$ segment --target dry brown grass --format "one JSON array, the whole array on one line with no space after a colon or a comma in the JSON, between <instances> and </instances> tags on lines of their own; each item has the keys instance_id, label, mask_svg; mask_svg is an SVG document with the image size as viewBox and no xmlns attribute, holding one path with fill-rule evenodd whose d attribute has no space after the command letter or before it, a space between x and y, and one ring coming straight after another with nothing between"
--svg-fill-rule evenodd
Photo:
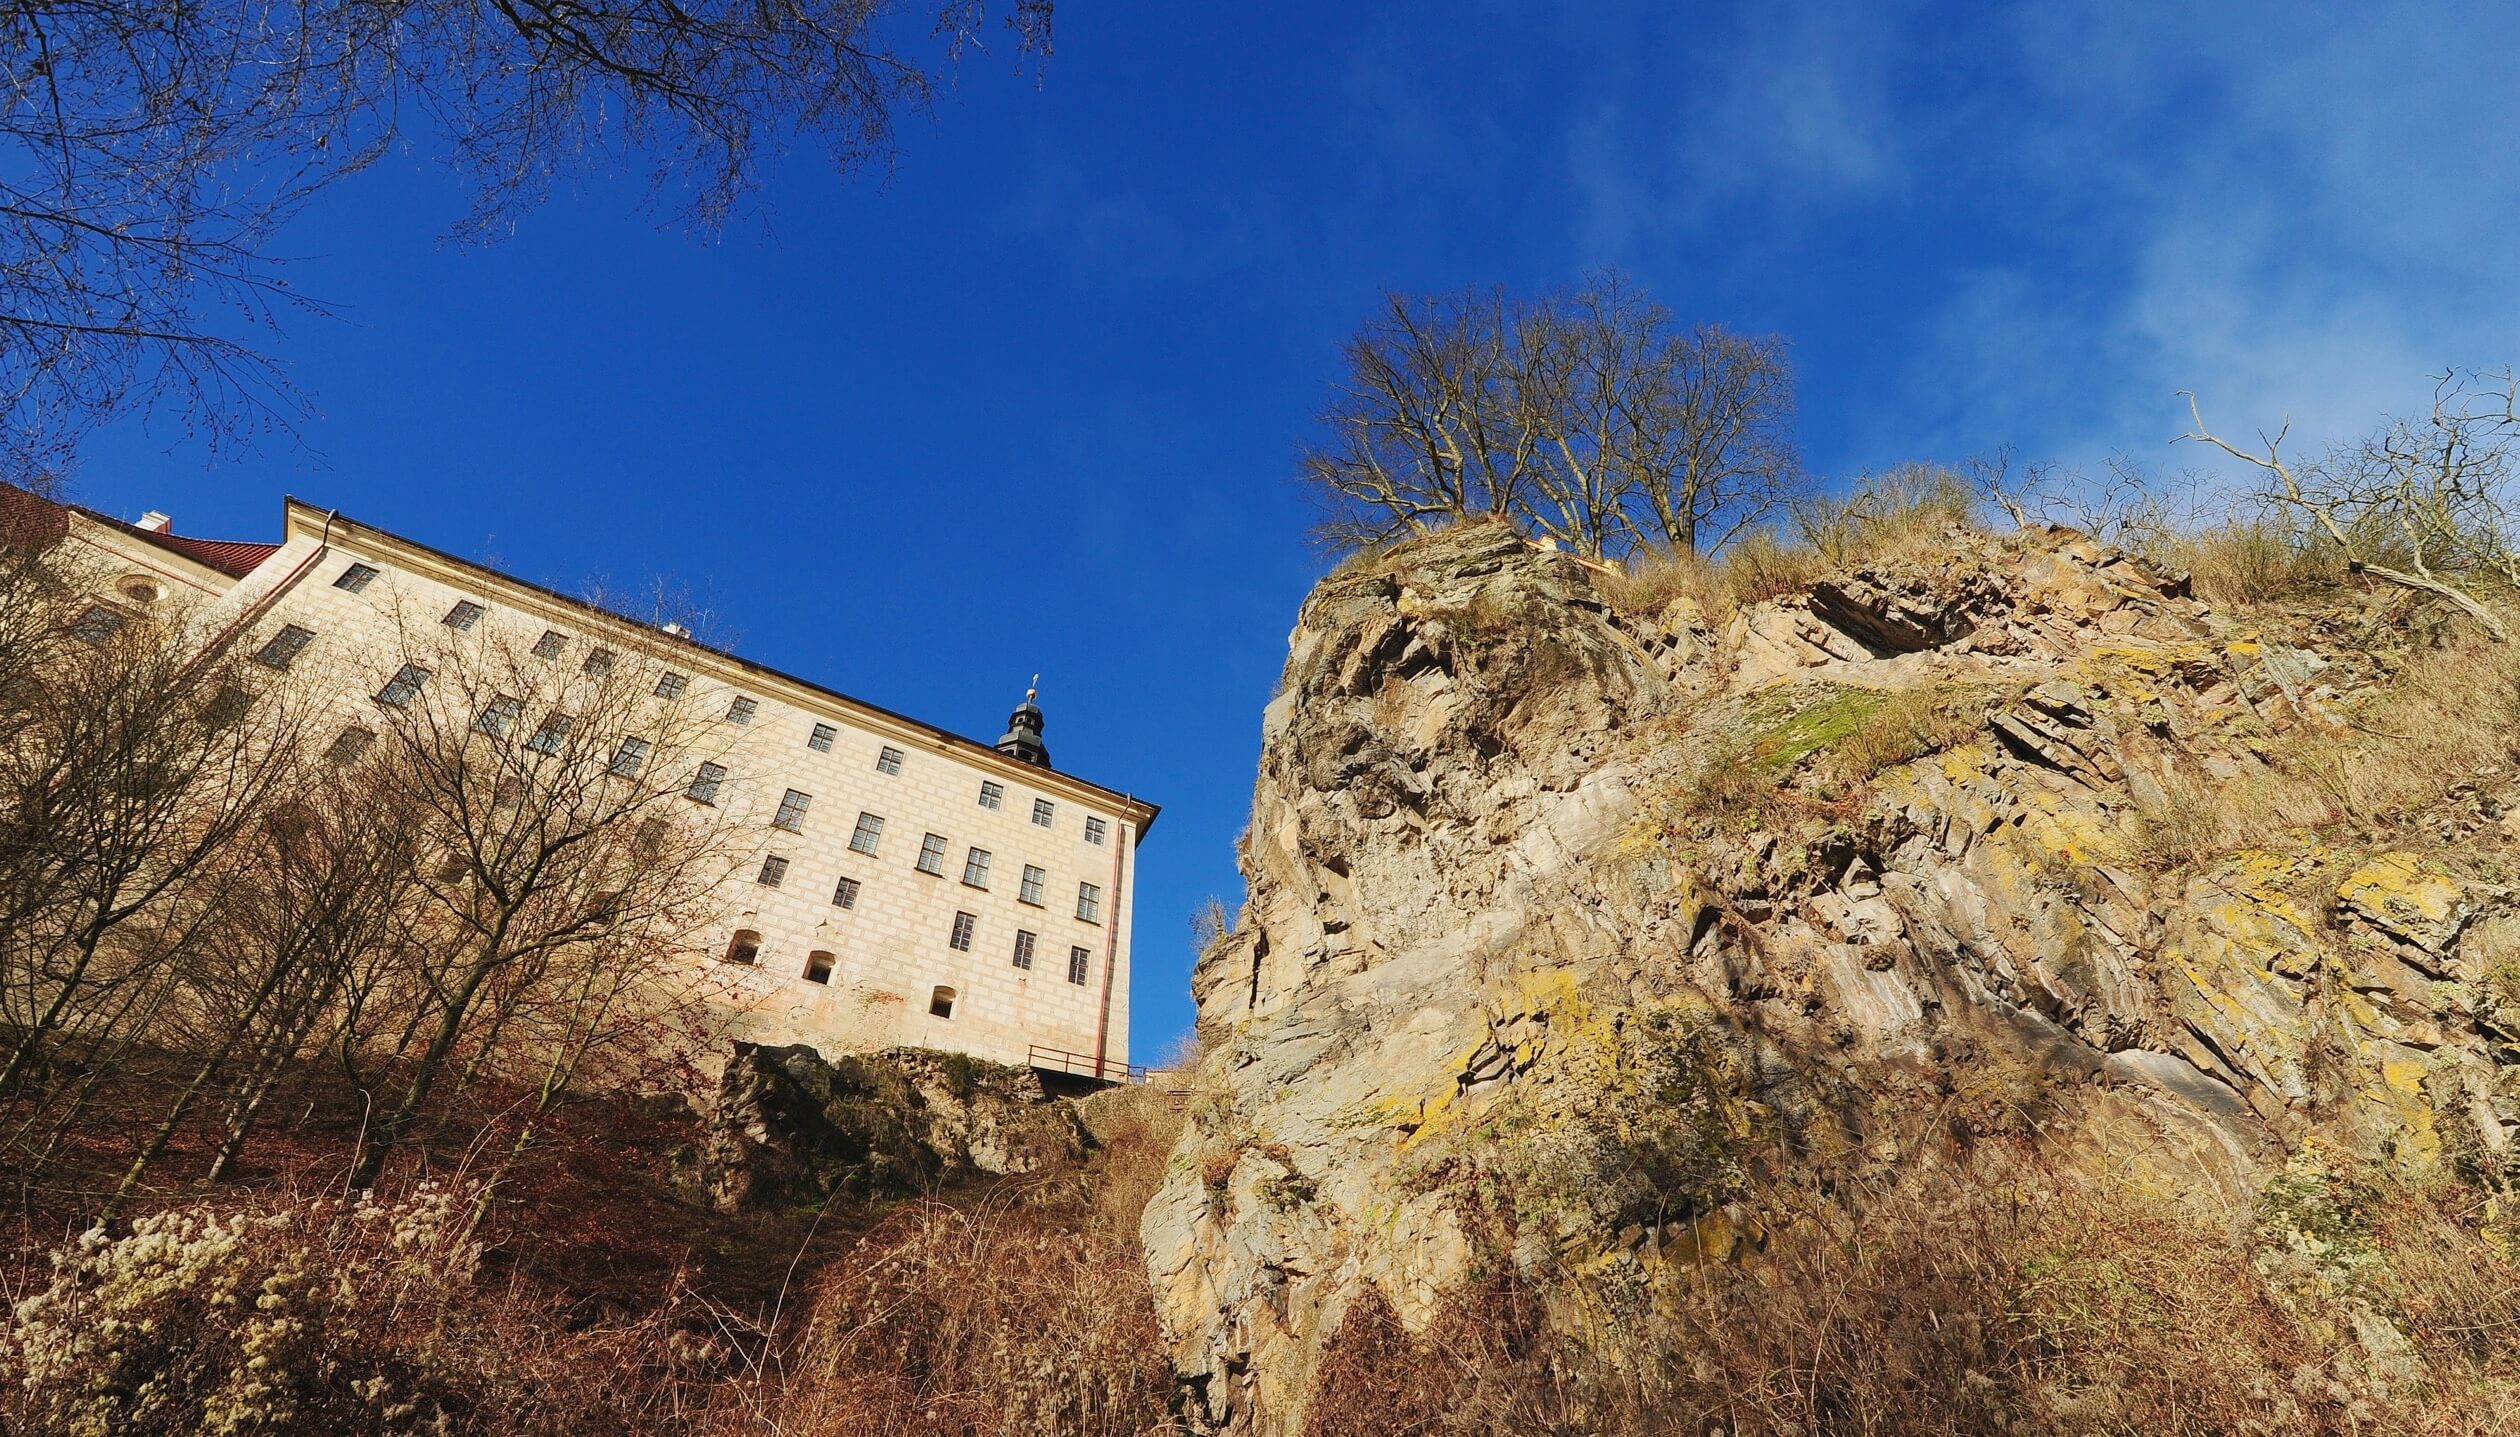
<instances>
[{"instance_id":1,"label":"dry brown grass","mask_svg":"<svg viewBox=\"0 0 2520 1437\"><path fill-rule=\"evenodd\" d=\"M2340 724L2310 712L2272 748L2266 769L2218 785L2191 774L2168 783L2166 800L2143 807L2124 857L2132 864L2156 872L2213 859L2238 849L2337 824L2378 836L2433 815L2454 788L2512 764L2520 749L2520 652L2463 629L2452 640L2414 654L2391 680L2351 708Z\"/></svg>"},{"instance_id":2,"label":"dry brown grass","mask_svg":"<svg viewBox=\"0 0 2520 1437\"><path fill-rule=\"evenodd\" d=\"M1847 494L1798 505L1792 519L1803 542L1832 566L1842 569L1943 546L1952 531L1978 528L1983 507L1977 488L1963 476L1939 465L1909 464L1860 478Z\"/></svg>"},{"instance_id":3,"label":"dry brown grass","mask_svg":"<svg viewBox=\"0 0 2520 1437\"><path fill-rule=\"evenodd\" d=\"M1929 466L1909 466L1861 480L1849 494L1798 505L1790 519L1791 538L1773 528L1752 529L1711 559L1694 554L1639 553L1623 572L1603 579L1602 592L1617 611L1640 616L1658 614L1680 597L1691 598L1713 623L1722 624L1742 608L1806 590L1830 574L1870 562L1920 552L1946 542L1952 530L1975 528L1979 520L1977 499L1965 481L1949 471Z\"/></svg>"},{"instance_id":4,"label":"dry brown grass","mask_svg":"<svg viewBox=\"0 0 2520 1437\"><path fill-rule=\"evenodd\" d=\"M1935 686L1887 692L1851 733L1828 750L1827 764L1831 777L1842 783L1860 784L1892 766L1963 744L1976 737L1984 727L1990 689Z\"/></svg>"},{"instance_id":5,"label":"dry brown grass","mask_svg":"<svg viewBox=\"0 0 2520 1437\"><path fill-rule=\"evenodd\" d=\"M2332 547L2316 544L2296 527L2269 516L2237 518L2191 531L2170 532L2143 547L2146 557L2168 568L2189 573L2195 595L2216 608L2244 611L2252 607L2333 589L2347 577Z\"/></svg>"},{"instance_id":6,"label":"dry brown grass","mask_svg":"<svg viewBox=\"0 0 2520 1437\"><path fill-rule=\"evenodd\" d=\"M1323 1437L1419 1437L1480 1433L1725 1433L1733 1437L2035 1433L2439 1433L2505 1430L2520 1412L2511 1312L2516 1271L2453 1215L2413 1194L2381 1194L2368 1221L2374 1250L2390 1255L2352 1290L2280 1290L2264 1276L2246 1224L2160 1199L2053 1177L2017 1162L2009 1143L1861 1197L1850 1219L1834 1199L1768 1194L1768 1251L1668 1273L1645 1297L1610 1286L1517 1278L1508 1265L1411 1335L1376 1301L1357 1304L1329 1345L1308 1404L1306 1432ZM2398 1314L2413 1341L2412 1374L2373 1360L2340 1325L2346 1296Z\"/></svg>"},{"instance_id":7,"label":"dry brown grass","mask_svg":"<svg viewBox=\"0 0 2520 1437\"><path fill-rule=\"evenodd\" d=\"M1158 1182L1181 1121L1159 1089L1143 1086L1098 1094L1089 1120L1101 1147L1085 1173L1008 1183L963 1200L917 1202L898 1211L817 1282L804 1320L758 1368L728 1386L702 1431L713 1437L1128 1437L1171 1432L1172 1373L1137 1241L1138 1218Z\"/></svg>"},{"instance_id":8,"label":"dry brown grass","mask_svg":"<svg viewBox=\"0 0 2520 1437\"><path fill-rule=\"evenodd\" d=\"M1098 1228L1071 1199L1009 1187L978 1203L919 1202L899 1212L823 1279L806 1320L773 1363L734 1389L706 1431L717 1437L1029 1437L1048 1432L1084 1437L1133 1437L1172 1430L1167 1410L1173 1379L1136 1243Z\"/></svg>"}]
</instances>

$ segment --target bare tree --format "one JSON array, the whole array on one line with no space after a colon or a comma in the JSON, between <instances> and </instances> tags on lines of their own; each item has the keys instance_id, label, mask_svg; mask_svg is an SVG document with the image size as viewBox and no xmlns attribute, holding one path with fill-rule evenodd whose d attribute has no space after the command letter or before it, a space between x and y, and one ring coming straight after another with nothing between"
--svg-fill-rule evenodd
<instances>
[{"instance_id":1,"label":"bare tree","mask_svg":"<svg viewBox=\"0 0 2520 1437\"><path fill-rule=\"evenodd\" d=\"M1685 552L1715 549L1800 495L1804 481L1793 437L1793 383L1782 339L1742 336L1715 324L1687 328L1617 274L1605 272L1572 294L1525 300L1474 291L1453 299L1387 298L1384 312L1347 345L1348 373L1319 419L1328 441L1303 451L1298 471L1330 504L1325 536L1345 546L1377 543L1474 517L1503 516L1592 560L1602 560L1645 547Z\"/></svg>"},{"instance_id":2,"label":"bare tree","mask_svg":"<svg viewBox=\"0 0 2520 1437\"><path fill-rule=\"evenodd\" d=\"M2196 427L2181 440L2205 444L2257 468L2265 481L2255 498L2298 517L2316 537L2336 550L2348 570L2445 600L2473 618L2498 642L2512 637L2506 624L2482 599L2487 592L2520 590L2520 422L2520 383L2509 370L2487 375L2453 370L2438 376L2430 412L2420 420L2397 420L2367 440L2334 447L2319 461L2303 464L2285 459L2281 449L2290 425L2260 436L2260 448L2244 450L2207 429L2194 393L2185 394Z\"/></svg>"},{"instance_id":3,"label":"bare tree","mask_svg":"<svg viewBox=\"0 0 2520 1437\"><path fill-rule=\"evenodd\" d=\"M653 164L654 193L690 222L714 224L755 184L765 160L796 140L820 147L843 173L890 156L895 113L929 103L944 68L985 36L985 0L936 0L932 26L918 27L890 0L123 0L119 3L25 3L0 7L0 442L21 470L57 460L85 427L162 403L218 441L237 441L293 412L294 396L255 338L308 301L289 287L268 250L275 232L316 192L409 141L434 132L474 193L459 234L491 236L568 173L642 154ZM1005 17L1019 55L1047 54L1049 0L1014 0Z\"/></svg>"},{"instance_id":4,"label":"bare tree","mask_svg":"<svg viewBox=\"0 0 2520 1437\"><path fill-rule=\"evenodd\" d=\"M416 972L410 944L417 889L415 827L391 795L363 782L359 768L311 756L223 859L231 874L218 920L187 972L183 1009L159 1041L192 1059L192 1067L157 1124L135 1154L102 1217L108 1219L134 1192L197 1107L239 1075L210 1177L215 1182L235 1163L263 1103L282 1079L296 1072L318 1027L350 986L372 980L381 966Z\"/></svg>"},{"instance_id":5,"label":"bare tree","mask_svg":"<svg viewBox=\"0 0 2520 1437\"><path fill-rule=\"evenodd\" d=\"M287 724L278 707L252 704L253 677L230 665L199 666L176 624L90 604L14 696L11 742L0 748L0 1102L18 1096L47 1055L63 1044L84 1052L91 1070L99 1045L137 1035L175 982L177 963L199 940L198 910L215 902L221 854L243 833L284 779L290 764Z\"/></svg>"},{"instance_id":6,"label":"bare tree","mask_svg":"<svg viewBox=\"0 0 2520 1437\"><path fill-rule=\"evenodd\" d=\"M353 1187L371 1186L390 1148L407 1135L452 1065L508 1039L562 1032L564 1043L583 1048L634 985L623 964L655 965L700 925L701 903L730 865L711 804L689 801L699 764L712 762L720 726L690 696L657 693L666 665L623 640L570 663L538 655L497 629L459 635L426 623L405 625L411 665L379 704L379 752L367 778L414 818L424 851L419 868L424 1004L409 1032L417 1043L398 1100L372 1129L352 1175Z\"/></svg>"},{"instance_id":7,"label":"bare tree","mask_svg":"<svg viewBox=\"0 0 2520 1437\"><path fill-rule=\"evenodd\" d=\"M1299 470L1334 506L1324 533L1343 546L1360 547L1478 517L1513 514L1535 468L1537 436L1515 423L1513 394L1520 386L1509 368L1529 352L1519 336L1508 333L1521 314L1500 292L1469 292L1451 299L1386 296L1384 312L1346 345L1348 373L1319 419L1329 443L1303 452Z\"/></svg>"}]
</instances>

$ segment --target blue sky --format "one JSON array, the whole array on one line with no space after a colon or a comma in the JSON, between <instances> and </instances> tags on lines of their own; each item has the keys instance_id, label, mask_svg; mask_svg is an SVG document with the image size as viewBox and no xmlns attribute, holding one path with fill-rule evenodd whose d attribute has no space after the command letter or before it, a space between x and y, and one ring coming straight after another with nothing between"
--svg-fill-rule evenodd
<instances>
[{"instance_id":1,"label":"blue sky","mask_svg":"<svg viewBox=\"0 0 2520 1437\"><path fill-rule=\"evenodd\" d=\"M635 182L594 178L481 249L440 244L463 199L422 148L329 193L286 236L294 284L342 313L293 321L273 343L319 408L299 440L212 465L169 424L102 435L74 477L79 497L111 512L172 511L180 533L274 538L283 491L560 587L679 579L750 656L987 739L1037 669L1059 766L1165 805L1140 861L1135 1048L1145 1058L1187 1028L1188 912L1207 894L1239 897L1231 846L1245 819L1264 704L1300 597L1321 569L1291 465L1345 339L1385 289L1547 288L1615 263L1684 316L1790 336L1800 373L1805 451L1823 475L1994 451L2084 462L2117 450L2175 468L2185 387L2232 433L2293 418L2297 438L2341 437L2421 398L2427 370L2520 360L2520 89L2509 82L2513 14L2498 6L1718 4L1209 6L1069 1L1037 85L1005 55L970 57L932 119L909 119L892 174L839 179L807 156L778 167L755 207L714 238L659 227Z\"/></svg>"}]
</instances>

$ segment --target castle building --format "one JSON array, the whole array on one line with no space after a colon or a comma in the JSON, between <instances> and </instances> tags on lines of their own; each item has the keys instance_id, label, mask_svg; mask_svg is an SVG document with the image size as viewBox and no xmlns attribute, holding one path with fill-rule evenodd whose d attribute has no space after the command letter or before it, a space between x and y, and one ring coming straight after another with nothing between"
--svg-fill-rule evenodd
<instances>
[{"instance_id":1,"label":"castle building","mask_svg":"<svg viewBox=\"0 0 2520 1437\"><path fill-rule=\"evenodd\" d=\"M30 521L85 549L102 581L85 622L109 628L134 612L177 610L204 651L234 651L307 674L333 732L357 734L409 673L414 617L463 632L503 626L537 657L592 666L631 644L664 669L657 682L721 715L719 741L687 795L751 848L738 873L712 890L717 919L709 949L737 994L730 1035L767 1043L804 1042L831 1053L913 1043L1090 1080L1127 1076L1134 855L1158 808L1052 767L1042 711L1029 691L995 745L976 741L698 642L674 625L652 627L291 498L278 544L176 536L161 513L130 523L8 490L0 514L21 537Z\"/></svg>"}]
</instances>

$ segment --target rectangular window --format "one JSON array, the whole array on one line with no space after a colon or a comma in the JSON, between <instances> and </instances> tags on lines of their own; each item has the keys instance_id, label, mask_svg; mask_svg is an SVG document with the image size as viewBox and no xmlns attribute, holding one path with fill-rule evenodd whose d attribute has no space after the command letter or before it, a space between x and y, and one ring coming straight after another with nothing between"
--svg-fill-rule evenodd
<instances>
[{"instance_id":1,"label":"rectangular window","mask_svg":"<svg viewBox=\"0 0 2520 1437\"><path fill-rule=\"evenodd\" d=\"M923 839L922 848L915 865L919 871L941 876L947 843L943 836L928 832Z\"/></svg>"},{"instance_id":2,"label":"rectangular window","mask_svg":"<svg viewBox=\"0 0 2520 1437\"><path fill-rule=\"evenodd\" d=\"M334 580L333 587L352 593L362 592L379 573L377 569L363 563L353 562Z\"/></svg>"},{"instance_id":3,"label":"rectangular window","mask_svg":"<svg viewBox=\"0 0 2520 1437\"><path fill-rule=\"evenodd\" d=\"M876 854L884 822L881 817L862 811L858 816L849 844L850 850L867 855Z\"/></svg>"},{"instance_id":4,"label":"rectangular window","mask_svg":"<svg viewBox=\"0 0 2520 1437\"><path fill-rule=\"evenodd\" d=\"M311 641L314 636L310 631L298 625L285 625L269 639L253 657L258 662L275 669L286 669Z\"/></svg>"},{"instance_id":5,"label":"rectangular window","mask_svg":"<svg viewBox=\"0 0 2520 1437\"><path fill-rule=\"evenodd\" d=\"M590 650L582 665L582 672L590 676L601 676L608 673L614 665L616 656L612 650L602 647L597 647Z\"/></svg>"},{"instance_id":6,"label":"rectangular window","mask_svg":"<svg viewBox=\"0 0 2520 1437\"><path fill-rule=\"evenodd\" d=\"M788 870L789 861L786 857L775 855L765 857L756 881L762 886L780 887Z\"/></svg>"},{"instance_id":7,"label":"rectangular window","mask_svg":"<svg viewBox=\"0 0 2520 1437\"><path fill-rule=\"evenodd\" d=\"M468 600L460 600L450 609L442 621L445 625L460 631L471 631L486 611L481 604Z\"/></svg>"},{"instance_id":8,"label":"rectangular window","mask_svg":"<svg viewBox=\"0 0 2520 1437\"><path fill-rule=\"evenodd\" d=\"M959 912L955 915L948 946L957 951L968 952L972 949L977 917L969 912Z\"/></svg>"},{"instance_id":9,"label":"rectangular window","mask_svg":"<svg viewBox=\"0 0 2520 1437\"><path fill-rule=\"evenodd\" d=\"M738 724L749 724L757 711L757 701L750 697L739 696L731 702L725 717L728 721Z\"/></svg>"},{"instance_id":10,"label":"rectangular window","mask_svg":"<svg viewBox=\"0 0 2520 1437\"><path fill-rule=\"evenodd\" d=\"M861 888L860 881L845 877L838 880L832 900L833 904L844 909L853 909L856 905Z\"/></svg>"},{"instance_id":11,"label":"rectangular window","mask_svg":"<svg viewBox=\"0 0 2520 1437\"><path fill-rule=\"evenodd\" d=\"M91 605L68 630L73 636L88 644L102 644L123 628L127 621L123 614L100 605Z\"/></svg>"},{"instance_id":12,"label":"rectangular window","mask_svg":"<svg viewBox=\"0 0 2520 1437\"><path fill-rule=\"evenodd\" d=\"M714 763L701 763L698 768L694 780L687 790L687 797L704 804L716 805L721 785L727 773L725 766Z\"/></svg>"},{"instance_id":13,"label":"rectangular window","mask_svg":"<svg viewBox=\"0 0 2520 1437\"><path fill-rule=\"evenodd\" d=\"M652 749L648 741L635 737L626 737L621 742L608 768L609 773L622 777L635 777Z\"/></svg>"},{"instance_id":14,"label":"rectangular window","mask_svg":"<svg viewBox=\"0 0 2520 1437\"><path fill-rule=\"evenodd\" d=\"M558 753L573 724L573 718L565 714L555 713L548 716L545 721L528 741L527 747L536 752L548 755Z\"/></svg>"},{"instance_id":15,"label":"rectangular window","mask_svg":"<svg viewBox=\"0 0 2520 1437\"><path fill-rule=\"evenodd\" d=\"M1077 919L1095 923L1100 922L1102 894L1099 886L1091 883L1080 882L1076 910Z\"/></svg>"},{"instance_id":16,"label":"rectangular window","mask_svg":"<svg viewBox=\"0 0 2520 1437\"><path fill-rule=\"evenodd\" d=\"M973 847L968 851L962 881L965 885L984 890L987 888L991 853Z\"/></svg>"},{"instance_id":17,"label":"rectangular window","mask_svg":"<svg viewBox=\"0 0 2520 1437\"><path fill-rule=\"evenodd\" d=\"M1084 824L1084 837L1089 843L1100 845L1105 842L1106 828L1105 820L1099 817L1088 817Z\"/></svg>"},{"instance_id":18,"label":"rectangular window","mask_svg":"<svg viewBox=\"0 0 2520 1437\"><path fill-rule=\"evenodd\" d=\"M832 750L837 732L835 727L828 723L816 723L811 730L808 741L809 748L815 751L828 753Z\"/></svg>"},{"instance_id":19,"label":"rectangular window","mask_svg":"<svg viewBox=\"0 0 2520 1437\"><path fill-rule=\"evenodd\" d=\"M521 701L507 696L497 696L477 717L474 727L476 731L495 738L504 738L510 733L521 714Z\"/></svg>"},{"instance_id":20,"label":"rectangular window","mask_svg":"<svg viewBox=\"0 0 2520 1437\"><path fill-rule=\"evenodd\" d=\"M1021 902L1035 906L1043 906L1043 888L1046 875L1043 868L1032 865L1027 865L1023 868L1019 890L1019 898Z\"/></svg>"},{"instance_id":21,"label":"rectangular window","mask_svg":"<svg viewBox=\"0 0 2520 1437\"><path fill-rule=\"evenodd\" d=\"M809 953L804 977L806 981L828 985L833 969L833 954L820 950Z\"/></svg>"},{"instance_id":22,"label":"rectangular window","mask_svg":"<svg viewBox=\"0 0 2520 1437\"><path fill-rule=\"evenodd\" d=\"M901 770L903 754L897 747L885 746L879 752L876 766L879 772L889 775L898 775Z\"/></svg>"},{"instance_id":23,"label":"rectangular window","mask_svg":"<svg viewBox=\"0 0 2520 1437\"><path fill-rule=\"evenodd\" d=\"M1037 937L1032 931L1020 930L1015 935L1012 957L1012 967L1021 970L1029 970L1033 967Z\"/></svg>"},{"instance_id":24,"label":"rectangular window","mask_svg":"<svg viewBox=\"0 0 2520 1437\"><path fill-rule=\"evenodd\" d=\"M1054 825L1055 807L1049 799L1036 798L1033 802L1031 811L1033 824L1050 829Z\"/></svg>"},{"instance_id":25,"label":"rectangular window","mask_svg":"<svg viewBox=\"0 0 2520 1437\"><path fill-rule=\"evenodd\" d=\"M567 642L566 636L555 630L546 630L537 640L530 651L535 658L547 660L558 657L565 649Z\"/></svg>"},{"instance_id":26,"label":"rectangular window","mask_svg":"<svg viewBox=\"0 0 2520 1437\"><path fill-rule=\"evenodd\" d=\"M374 737L371 731L354 725L343 729L327 750L327 758L334 763L348 763L354 761L365 752Z\"/></svg>"},{"instance_id":27,"label":"rectangular window","mask_svg":"<svg viewBox=\"0 0 2520 1437\"><path fill-rule=\"evenodd\" d=\"M1068 982L1082 987L1087 983L1091 960L1091 955L1088 949L1080 946L1074 946L1069 953Z\"/></svg>"},{"instance_id":28,"label":"rectangular window","mask_svg":"<svg viewBox=\"0 0 2520 1437\"><path fill-rule=\"evenodd\" d=\"M811 796L791 788L784 793L772 826L792 832L801 832L804 818L811 801Z\"/></svg>"},{"instance_id":29,"label":"rectangular window","mask_svg":"<svg viewBox=\"0 0 2520 1437\"><path fill-rule=\"evenodd\" d=\"M402 665L394 677L376 696L378 702L398 708L407 707L419 693L431 675L428 670L415 665Z\"/></svg>"},{"instance_id":30,"label":"rectangular window","mask_svg":"<svg viewBox=\"0 0 2520 1437\"><path fill-rule=\"evenodd\" d=\"M1000 808L1004 794L1004 785L995 781L983 781L979 789L978 803L981 807L994 810Z\"/></svg>"},{"instance_id":31,"label":"rectangular window","mask_svg":"<svg viewBox=\"0 0 2520 1437\"><path fill-rule=\"evenodd\" d=\"M656 698L667 700L677 699L684 693L688 682L687 676L673 672L667 672L660 676L653 692Z\"/></svg>"}]
</instances>

